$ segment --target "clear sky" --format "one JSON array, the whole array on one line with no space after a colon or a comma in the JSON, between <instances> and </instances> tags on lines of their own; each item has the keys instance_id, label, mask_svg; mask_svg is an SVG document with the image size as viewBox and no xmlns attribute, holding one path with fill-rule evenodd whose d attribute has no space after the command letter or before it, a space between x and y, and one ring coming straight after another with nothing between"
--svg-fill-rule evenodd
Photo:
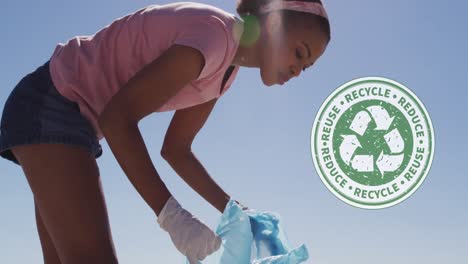
<instances>
[{"instance_id":1,"label":"clear sky","mask_svg":"<svg viewBox=\"0 0 468 264\"><path fill-rule=\"evenodd\" d=\"M468 128L465 107L468 97L466 86L468 34L467 1L441 1L399 0L387 1L362 0L358 1L325 1L331 20L332 40L326 52L314 66L284 86L263 86L258 69L242 68L231 88L219 101L206 124L195 140L194 152L213 178L232 196L254 209L278 212L282 218L292 247L305 242L311 255L309 263L326 264L353 263L367 264L416 263L468 263L468 214L465 191L468 186L468 174L464 166L468 147L466 132ZM429 174L419 190L401 204L384 210L362 210L343 203L332 195L321 182L314 168L310 151L310 133L315 116L325 98L337 87L350 80L365 76L381 76L391 78L409 87L425 105L432 119L436 140L434 160ZM153 3L162 4L174 1L119 0L43 1L7 1L2 4L0 20L0 59L0 103L2 108L8 95L21 78L48 60L56 44L77 35L93 34L117 18ZM103 139L104 155L98 159L117 253L121 263L183 263L183 258L173 246L167 234L160 229L151 211L131 185ZM42 254L35 225L32 195L20 167L2 158L0 165L0 263L42 263ZM170 190L183 206L214 229L221 214L183 182L159 154L165 131L174 112L152 114L141 122L140 127L156 168ZM235 0L222 1L200 1L235 14Z\"/></svg>"}]
</instances>

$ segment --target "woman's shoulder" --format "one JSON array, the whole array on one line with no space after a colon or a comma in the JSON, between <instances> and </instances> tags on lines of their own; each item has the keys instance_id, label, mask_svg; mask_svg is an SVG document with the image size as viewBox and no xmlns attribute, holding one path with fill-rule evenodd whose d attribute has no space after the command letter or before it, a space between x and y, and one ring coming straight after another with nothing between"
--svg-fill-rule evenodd
<instances>
[{"instance_id":1,"label":"woman's shoulder","mask_svg":"<svg viewBox=\"0 0 468 264\"><path fill-rule=\"evenodd\" d=\"M155 15L180 16L188 18L203 17L215 17L219 19L223 22L228 25L233 23L236 19L235 15L220 8L209 4L204 3L192 2L177 2L161 5L151 5L146 7L144 11L151 13Z\"/></svg>"},{"instance_id":2,"label":"woman's shoulder","mask_svg":"<svg viewBox=\"0 0 468 264\"><path fill-rule=\"evenodd\" d=\"M229 13L217 7L202 3L188 2L177 2L164 5L155 5L149 8L154 16L154 19L144 19L146 28L145 32L152 32L159 38L148 38L156 43L167 43L183 45L192 47L200 51L203 55L205 59L205 66L200 76L204 78L210 75L219 73L227 68L228 58L232 57L235 52L238 40L241 30L237 30L236 24L239 23L236 17ZM165 25L162 27L157 27L153 25Z\"/></svg>"}]
</instances>

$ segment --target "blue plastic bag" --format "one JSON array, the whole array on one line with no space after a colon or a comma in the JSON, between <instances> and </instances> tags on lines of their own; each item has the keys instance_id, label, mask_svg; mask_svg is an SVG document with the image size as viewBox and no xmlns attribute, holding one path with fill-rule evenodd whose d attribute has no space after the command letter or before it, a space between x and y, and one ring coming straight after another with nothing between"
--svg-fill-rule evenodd
<instances>
[{"instance_id":1,"label":"blue plastic bag","mask_svg":"<svg viewBox=\"0 0 468 264\"><path fill-rule=\"evenodd\" d=\"M221 248L197 264L298 264L307 260L309 255L305 244L293 249L289 247L285 233L281 225L279 216L273 213L267 212L257 212L251 209L244 211L232 198L228 203L218 223L216 234L221 237L222 243ZM185 264L191 264L187 258Z\"/></svg>"}]
</instances>

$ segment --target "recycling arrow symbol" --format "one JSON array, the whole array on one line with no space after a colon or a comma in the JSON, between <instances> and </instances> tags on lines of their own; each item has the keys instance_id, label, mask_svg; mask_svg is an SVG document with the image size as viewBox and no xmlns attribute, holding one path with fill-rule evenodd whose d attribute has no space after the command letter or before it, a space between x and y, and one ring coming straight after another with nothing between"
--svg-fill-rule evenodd
<instances>
[{"instance_id":1,"label":"recycling arrow symbol","mask_svg":"<svg viewBox=\"0 0 468 264\"><path fill-rule=\"evenodd\" d=\"M403 152L404 148L404 141L400 133L396 127L390 131L389 130L394 118L389 115L384 107L377 105L370 106L355 115L349 128L357 134L346 135L341 135L343 139L339 147L339 151L343 162L358 172L370 172L374 171L374 159L375 161L375 165L380 172L383 178L384 172L392 172L397 170L402 165L404 156ZM355 152L357 149L362 147L357 136L357 135L362 137L368 129L369 124L373 119L376 125L375 130L388 131L385 135L384 136L385 141L391 152L391 154L384 154L382 150L377 158L372 155L356 155Z\"/></svg>"}]
</instances>

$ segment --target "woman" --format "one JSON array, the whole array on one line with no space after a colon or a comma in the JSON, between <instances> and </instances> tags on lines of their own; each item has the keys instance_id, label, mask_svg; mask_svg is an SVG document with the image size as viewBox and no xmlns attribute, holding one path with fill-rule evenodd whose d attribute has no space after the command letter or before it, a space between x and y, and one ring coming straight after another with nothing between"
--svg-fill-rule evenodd
<instances>
[{"instance_id":1,"label":"woman","mask_svg":"<svg viewBox=\"0 0 468 264\"><path fill-rule=\"evenodd\" d=\"M13 90L6 102L1 120L0 155L22 167L34 196L37 223L45 263L118 263L113 243L96 159L103 154L98 140L106 139L119 164L133 185L154 212L161 227L168 232L175 246L193 262L203 259L220 247L221 239L200 221L180 206L161 180L151 160L138 127L138 122L153 112L176 111L167 130L161 154L181 177L197 192L222 213L230 198L211 178L191 150L193 140L206 121L216 102L230 87L240 67L258 67L264 85L283 84L309 67L323 54L330 40L330 27L325 9L320 1L240 0L236 9L242 19L215 7L204 4L185 2L162 5L151 5L118 19L92 36L74 37L64 44L58 44L49 61L23 78Z\"/></svg>"}]
</instances>

